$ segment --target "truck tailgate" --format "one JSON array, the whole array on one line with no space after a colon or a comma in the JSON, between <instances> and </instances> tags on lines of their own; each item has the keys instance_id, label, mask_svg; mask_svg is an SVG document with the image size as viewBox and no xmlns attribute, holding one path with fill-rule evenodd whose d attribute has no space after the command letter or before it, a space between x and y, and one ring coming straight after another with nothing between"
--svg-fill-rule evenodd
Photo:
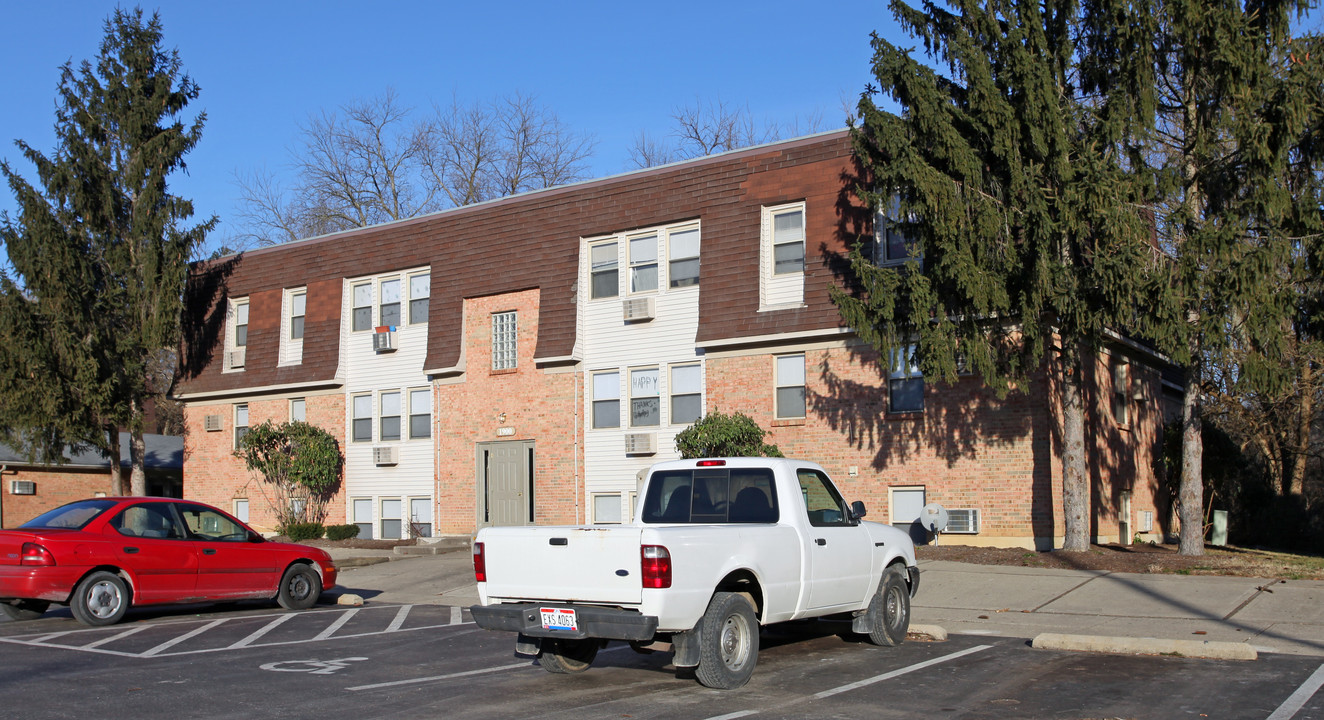
<instances>
[{"instance_id":1,"label":"truck tailgate","mask_svg":"<svg viewBox=\"0 0 1324 720\"><path fill-rule=\"evenodd\" d=\"M627 527L531 527L485 528L478 539L484 543L487 579L487 596L495 598L574 601L617 604L638 604L642 599L640 544L641 529Z\"/></svg>"}]
</instances>

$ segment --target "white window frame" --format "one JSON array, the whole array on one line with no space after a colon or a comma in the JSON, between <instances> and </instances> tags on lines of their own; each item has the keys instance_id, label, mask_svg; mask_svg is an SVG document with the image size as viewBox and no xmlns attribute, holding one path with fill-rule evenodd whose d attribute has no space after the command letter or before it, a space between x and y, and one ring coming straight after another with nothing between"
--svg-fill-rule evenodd
<instances>
[{"instance_id":1,"label":"white window frame","mask_svg":"<svg viewBox=\"0 0 1324 720\"><path fill-rule=\"evenodd\" d=\"M626 237L627 263L629 271L629 291L630 295L649 294L657 294L662 284L660 257L660 234L657 230L649 233L631 235ZM637 271L652 267L654 279L652 287L637 287ZM652 251L651 260L646 256L636 261L635 254L635 246L636 242L642 247L651 247Z\"/></svg>"},{"instance_id":2,"label":"white window frame","mask_svg":"<svg viewBox=\"0 0 1324 720\"><path fill-rule=\"evenodd\" d=\"M359 393L350 396L350 420L349 437L351 443L372 443L374 436L375 414L373 404L374 399L372 393ZM358 421L367 421L368 432L367 437L363 438L358 437L357 428ZM366 398L368 406L366 415L359 415L358 400Z\"/></svg>"},{"instance_id":3,"label":"white window frame","mask_svg":"<svg viewBox=\"0 0 1324 720\"><path fill-rule=\"evenodd\" d=\"M359 526L360 530L358 537L368 539L375 537L375 522L373 517L375 504L372 497L352 497L349 501L350 522ZM366 504L368 518L360 518L358 512L360 502ZM363 535L364 525L367 526L367 535Z\"/></svg>"},{"instance_id":4,"label":"white window frame","mask_svg":"<svg viewBox=\"0 0 1324 720\"><path fill-rule=\"evenodd\" d=\"M304 336L307 296L306 287L288 291L289 301L289 330L288 339L301 344Z\"/></svg>"},{"instance_id":5,"label":"white window frame","mask_svg":"<svg viewBox=\"0 0 1324 720\"><path fill-rule=\"evenodd\" d=\"M306 398L292 398L289 402L289 418L291 422L295 421L306 422L307 413Z\"/></svg>"},{"instance_id":6,"label":"white window frame","mask_svg":"<svg viewBox=\"0 0 1324 720\"><path fill-rule=\"evenodd\" d=\"M398 327L402 326L404 318L403 313L404 286L400 275L382 276L377 279L376 287L378 303L376 308L377 326L383 326ZM395 290L394 294L397 299L393 302L384 302L387 294L386 287L394 284ZM394 322L388 322L385 314L386 308L394 305L396 318Z\"/></svg>"},{"instance_id":7,"label":"white window frame","mask_svg":"<svg viewBox=\"0 0 1324 720\"><path fill-rule=\"evenodd\" d=\"M234 498L232 501L232 513L235 518L246 524L249 522L250 503L248 498Z\"/></svg>"},{"instance_id":8,"label":"white window frame","mask_svg":"<svg viewBox=\"0 0 1324 720\"><path fill-rule=\"evenodd\" d=\"M888 412L892 414L917 413L922 413L925 408L924 398L927 384L922 373L912 360L915 350L915 345L907 345L893 351L892 361L889 365L889 375L887 381L887 402ZM896 391L896 384L916 381L920 382L920 401L918 407L906 407L898 408L895 401Z\"/></svg>"},{"instance_id":9,"label":"white window frame","mask_svg":"<svg viewBox=\"0 0 1324 720\"><path fill-rule=\"evenodd\" d=\"M383 539L403 539L407 536L405 514L405 501L398 497L382 497L377 501L380 533ZM392 537L387 537L385 524L390 521L395 521L400 524L398 533ZM386 513L386 504L392 502L400 505L396 515L389 518Z\"/></svg>"},{"instance_id":10,"label":"white window frame","mask_svg":"<svg viewBox=\"0 0 1324 720\"><path fill-rule=\"evenodd\" d=\"M234 300L234 320L232 340L232 349L246 348L248 329L250 321L250 302L248 298Z\"/></svg>"},{"instance_id":11,"label":"white window frame","mask_svg":"<svg viewBox=\"0 0 1324 720\"><path fill-rule=\"evenodd\" d=\"M592 392L590 399L590 428L595 429L608 429L615 430L622 427L621 416L622 399L621 384L621 372L618 368L590 373L590 385ZM615 423L610 425L597 425L599 403L615 403ZM615 378L614 388L614 395L599 397L597 393L601 389L607 389L605 384L600 385L598 378L604 378L609 375Z\"/></svg>"},{"instance_id":12,"label":"white window frame","mask_svg":"<svg viewBox=\"0 0 1324 720\"><path fill-rule=\"evenodd\" d=\"M593 514L592 524L610 524L615 525L626 523L626 514L622 506L623 497L621 492L595 492L590 494L590 504ZM599 514L599 508L598 503L599 499L614 499L616 507L616 514L614 519L602 519Z\"/></svg>"},{"instance_id":13,"label":"white window frame","mask_svg":"<svg viewBox=\"0 0 1324 720\"><path fill-rule=\"evenodd\" d=\"M1111 363L1110 371L1112 382L1111 405L1111 414L1117 425L1123 427L1129 427L1131 418L1130 399L1132 382L1130 365L1129 361L1123 358L1113 358Z\"/></svg>"},{"instance_id":14,"label":"white window frame","mask_svg":"<svg viewBox=\"0 0 1324 720\"><path fill-rule=\"evenodd\" d=\"M589 294L590 300L605 300L618 298L620 294L621 245L619 238L613 238L598 239L586 241L586 260L588 272ZM611 294L595 295L597 285L594 281L595 275L609 273L615 276ZM611 246L612 265L608 266L604 264L600 269L595 269L593 257L595 248L603 248Z\"/></svg>"},{"instance_id":15,"label":"white window frame","mask_svg":"<svg viewBox=\"0 0 1324 720\"><path fill-rule=\"evenodd\" d=\"M432 413L432 388L413 388L407 390L409 406L409 439L411 440L431 438ZM418 417L426 417L426 434L414 434L414 420ZM415 399L420 396L425 398L427 403L426 412L419 412Z\"/></svg>"},{"instance_id":16,"label":"white window frame","mask_svg":"<svg viewBox=\"0 0 1324 720\"><path fill-rule=\"evenodd\" d=\"M503 371L514 370L518 368L518 311L507 311L492 313L491 366L492 371Z\"/></svg>"},{"instance_id":17,"label":"white window frame","mask_svg":"<svg viewBox=\"0 0 1324 720\"><path fill-rule=\"evenodd\" d=\"M375 303L374 283L369 279L350 283L351 323L351 332L374 332L373 320L376 314ZM362 287L367 287L367 304L360 304L357 291ZM361 328L358 319L360 310L367 310L367 316L366 322Z\"/></svg>"},{"instance_id":18,"label":"white window frame","mask_svg":"<svg viewBox=\"0 0 1324 720\"><path fill-rule=\"evenodd\" d=\"M409 537L433 537L435 534L434 509L434 504L431 497L417 496L412 496L406 499L406 506L408 510L409 519L407 525ZM414 526L417 522L414 511L416 503L426 503L428 514L428 518L425 524L428 526L426 535L415 536L413 532Z\"/></svg>"},{"instance_id":19,"label":"white window frame","mask_svg":"<svg viewBox=\"0 0 1324 720\"><path fill-rule=\"evenodd\" d=\"M912 239L892 227L892 223L896 222L899 216L900 201L898 196L892 195L874 212L874 234L873 261L875 265L882 267L904 266L911 258ZM905 250L899 258L890 254L890 241L894 238L899 239ZM914 222L913 216L908 218L908 222ZM922 266L922 255L917 257Z\"/></svg>"},{"instance_id":20,"label":"white window frame","mask_svg":"<svg viewBox=\"0 0 1324 720\"><path fill-rule=\"evenodd\" d=\"M676 425L688 425L702 418L704 413L704 386L703 367L702 363L676 363L668 366L667 386L669 399L668 406L668 416L669 424ZM697 397L699 404L699 416L691 420L678 420L675 405L676 398ZM694 368L698 378L698 391L677 392L679 384L676 380L676 370Z\"/></svg>"},{"instance_id":21,"label":"white window frame","mask_svg":"<svg viewBox=\"0 0 1324 720\"><path fill-rule=\"evenodd\" d=\"M430 271L411 273L407 275L408 303L408 316L407 323L411 325L426 324L428 320L430 297ZM416 284L421 281L421 285Z\"/></svg>"},{"instance_id":22,"label":"white window frame","mask_svg":"<svg viewBox=\"0 0 1324 720\"><path fill-rule=\"evenodd\" d=\"M242 438L249 430L251 421L250 412L250 408L248 403L236 403L233 407L233 422L234 432L233 445L235 450L239 449L239 445Z\"/></svg>"},{"instance_id":23,"label":"white window frame","mask_svg":"<svg viewBox=\"0 0 1324 720\"><path fill-rule=\"evenodd\" d=\"M761 208L760 272L760 311L766 311L804 307L804 285L807 265L808 229L807 204L803 201ZM777 273L775 266L776 245L786 245L790 243L775 243L774 231L777 218L792 213L800 213L802 233L798 241L805 251L799 271L793 272Z\"/></svg>"},{"instance_id":24,"label":"white window frame","mask_svg":"<svg viewBox=\"0 0 1324 720\"><path fill-rule=\"evenodd\" d=\"M397 389L381 390L377 397L378 409L377 426L379 439L383 442L394 442L399 441L404 437L402 427L404 408L404 398L401 390ZM388 437L385 424L386 420L394 418L396 425L396 429L393 437ZM396 407L396 413L390 415L386 414L389 397L394 397L394 403Z\"/></svg>"},{"instance_id":25,"label":"white window frame","mask_svg":"<svg viewBox=\"0 0 1324 720\"><path fill-rule=\"evenodd\" d=\"M659 366L629 367L627 376L629 380L628 386L629 396L629 428L656 428L664 425L663 416L661 378L662 374ZM658 422L649 424L636 424L635 402L650 400L655 401L657 408L656 416ZM646 392L642 394L636 393L636 373L645 378L645 373L652 373L654 388L650 395Z\"/></svg>"},{"instance_id":26,"label":"white window frame","mask_svg":"<svg viewBox=\"0 0 1324 720\"><path fill-rule=\"evenodd\" d=\"M807 418L807 368L805 364L807 360L805 353L774 355L774 418L778 420L800 420ZM781 391L799 387L803 412L797 415L790 414L782 415L782 404L780 400ZM789 361L797 359L799 362L799 378L783 376L783 367L791 367L794 363L783 363L784 360Z\"/></svg>"},{"instance_id":27,"label":"white window frame","mask_svg":"<svg viewBox=\"0 0 1324 720\"><path fill-rule=\"evenodd\" d=\"M919 518L917 517L906 522L904 526L897 526L898 522L895 511L896 506L896 501L895 497L898 492L919 492L921 496L920 508L927 504L927 490L925 485L907 485L905 486L892 486L888 487L888 502L889 524L902 530L906 530Z\"/></svg>"},{"instance_id":28,"label":"white window frame","mask_svg":"<svg viewBox=\"0 0 1324 720\"><path fill-rule=\"evenodd\" d=\"M680 291L698 287L700 282L701 264L701 250L702 240L700 227L696 225L685 225L674 228L668 228L667 233L667 257L666 286L669 291ZM677 285L676 274L674 269L677 263L695 262L697 267L692 281L684 285ZM695 245L693 255L676 256L675 236L688 234L693 232Z\"/></svg>"}]
</instances>

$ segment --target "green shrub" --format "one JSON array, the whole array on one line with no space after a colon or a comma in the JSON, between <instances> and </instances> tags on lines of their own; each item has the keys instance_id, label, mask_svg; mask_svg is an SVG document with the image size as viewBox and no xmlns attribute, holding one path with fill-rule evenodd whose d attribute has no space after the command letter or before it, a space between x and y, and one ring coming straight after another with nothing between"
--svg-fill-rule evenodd
<instances>
[{"instance_id":1,"label":"green shrub","mask_svg":"<svg viewBox=\"0 0 1324 720\"><path fill-rule=\"evenodd\" d=\"M288 524L282 529L282 533L292 541L297 542L306 540L322 538L324 532L324 528L322 524L317 522L304 522L302 523L292 523Z\"/></svg>"},{"instance_id":2,"label":"green shrub","mask_svg":"<svg viewBox=\"0 0 1324 720\"><path fill-rule=\"evenodd\" d=\"M326 539L335 541L350 539L358 536L360 528L357 524L343 524L341 525L328 525L325 529Z\"/></svg>"}]
</instances>

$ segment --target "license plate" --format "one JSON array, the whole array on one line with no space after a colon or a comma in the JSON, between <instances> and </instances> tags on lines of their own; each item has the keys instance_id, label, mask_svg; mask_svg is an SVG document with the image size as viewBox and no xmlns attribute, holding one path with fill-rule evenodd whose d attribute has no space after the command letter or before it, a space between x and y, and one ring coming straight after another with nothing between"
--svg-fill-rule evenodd
<instances>
[{"instance_id":1,"label":"license plate","mask_svg":"<svg viewBox=\"0 0 1324 720\"><path fill-rule=\"evenodd\" d=\"M542 623L543 628L551 630L565 630L578 631L577 618L575 609L547 608L540 608Z\"/></svg>"}]
</instances>

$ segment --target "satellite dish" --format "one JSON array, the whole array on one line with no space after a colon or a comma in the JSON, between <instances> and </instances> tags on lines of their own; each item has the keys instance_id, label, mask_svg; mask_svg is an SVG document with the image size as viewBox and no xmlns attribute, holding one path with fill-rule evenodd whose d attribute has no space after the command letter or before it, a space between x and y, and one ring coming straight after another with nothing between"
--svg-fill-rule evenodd
<instances>
[{"instance_id":1,"label":"satellite dish","mask_svg":"<svg viewBox=\"0 0 1324 720\"><path fill-rule=\"evenodd\" d=\"M931 503L923 507L920 517L920 521L923 527L928 531L932 533L939 533L945 531L949 521L949 515L947 510L937 503Z\"/></svg>"}]
</instances>

